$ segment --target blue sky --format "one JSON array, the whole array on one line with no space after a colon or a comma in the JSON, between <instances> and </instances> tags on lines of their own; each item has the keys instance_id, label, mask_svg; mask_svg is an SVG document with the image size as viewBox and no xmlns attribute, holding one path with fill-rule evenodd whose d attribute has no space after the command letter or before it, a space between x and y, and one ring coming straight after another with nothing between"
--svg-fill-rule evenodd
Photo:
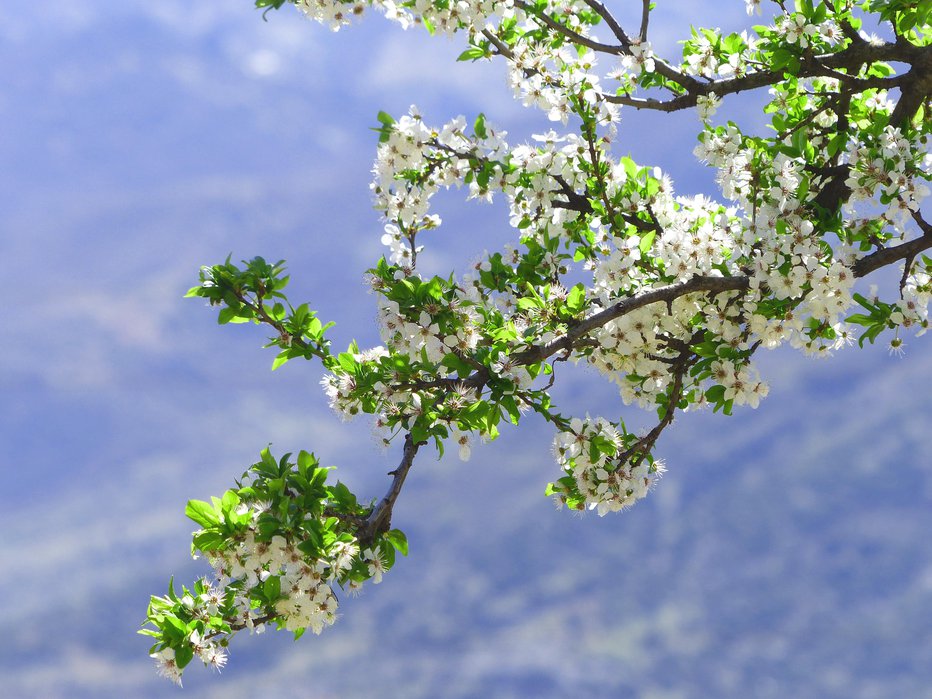
<instances>
[{"instance_id":1,"label":"blue sky","mask_svg":"<svg viewBox=\"0 0 932 699\"><path fill-rule=\"evenodd\" d=\"M217 326L209 309L182 296L204 265L232 255L288 259L293 294L335 321L334 343L376 343L374 300L362 283L363 270L381 254L378 221L368 191L377 110L399 114L416 102L431 122L483 111L518 139L550 124L511 101L500 66L455 64L459 44L400 30L377 18L335 35L285 10L264 23L248 3L192 3L156 2L0 6L0 55L8 68L0 82L0 293L5 300L0 331L1 488L0 667L12 697L173 697L179 690L155 677L143 637L134 635L150 593L163 593L169 574L188 581L206 570L187 556L192 524L183 517L184 501L221 493L269 441L276 452L311 448L363 496L381 495L396 456L379 452L364 421L343 424L327 410L316 367L291 364L273 374L259 328ZM931 696L932 555L928 546L932 469L927 443L931 366L927 338L909 339L904 360L873 347L817 362L784 350L760 357L773 392L757 411L683 417L660 448L670 470L654 494L629 512L601 519L557 513L540 493L555 473L547 427L531 424L475 451L471 463L419 461L394 517L412 541L412 553L379 586L343 603L340 623L320 636L292 643L285 634L235 640L229 668L218 678L195 666L184 677L188 697L235 697L291 690L308 697L558 696L729 697ZM669 169L680 192L710 191L711 175L690 158L696 121L625 114L621 139L639 160ZM466 206L456 192L438 201L445 221L424 262L441 272L511 240L500 208ZM558 399L580 413L619 410L614 390L579 371ZM654 23L657 45L673 46L678 32L713 4L666 2ZM716 21L734 29L744 19L742 1L716 8ZM741 101L728 107L753 119L753 105Z\"/></svg>"}]
</instances>

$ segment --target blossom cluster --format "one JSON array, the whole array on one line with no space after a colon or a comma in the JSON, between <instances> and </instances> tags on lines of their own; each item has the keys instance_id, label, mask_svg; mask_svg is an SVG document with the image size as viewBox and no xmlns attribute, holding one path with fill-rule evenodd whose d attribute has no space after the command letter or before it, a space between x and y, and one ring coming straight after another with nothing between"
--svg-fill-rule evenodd
<instances>
[{"instance_id":1,"label":"blossom cluster","mask_svg":"<svg viewBox=\"0 0 932 699\"><path fill-rule=\"evenodd\" d=\"M630 507L645 496L666 469L661 461L643 457L634 459L624 454L626 446L630 441L631 435L620 433L614 424L603 418L592 419L587 416L586 420L573 418L567 431L558 433L552 446L558 463L568 475L547 489L560 505L566 504L574 509L588 508L596 510L600 516Z\"/></svg>"},{"instance_id":2,"label":"blossom cluster","mask_svg":"<svg viewBox=\"0 0 932 699\"><path fill-rule=\"evenodd\" d=\"M887 125L873 138L866 139L862 142L854 142L848 153L849 174L845 183L852 191L847 205L852 215L857 215L857 208L868 202L887 207L879 215L899 239L903 239L909 231L913 213L918 212L923 201L930 193L930 189L923 180L928 181L932 172L932 155L928 151L928 139L921 138L910 141L899 128Z\"/></svg>"},{"instance_id":3,"label":"blossom cluster","mask_svg":"<svg viewBox=\"0 0 932 699\"><path fill-rule=\"evenodd\" d=\"M505 132L489 124L481 116L475 123L472 135L468 134L466 119L460 115L437 130L427 126L416 108L412 107L409 114L387 124L373 169L374 179L372 185L376 208L381 211L387 220L381 242L390 248L390 262L413 270L418 250L415 240L419 231L436 228L442 223L439 216L428 213L431 198L443 187L461 186L469 174L470 198L490 198L489 179L503 177L502 167L495 159L506 150Z\"/></svg>"},{"instance_id":4,"label":"blossom cluster","mask_svg":"<svg viewBox=\"0 0 932 699\"><path fill-rule=\"evenodd\" d=\"M494 2L490 0L454 0L450 2L436 3L419 0L294 0L294 4L308 18L328 26L335 31L351 24L353 20L360 18L368 8L374 7L383 12L387 19L397 22L406 29L417 24L427 25L434 31L450 34L464 28L479 26L503 6L510 6L510 2Z\"/></svg>"},{"instance_id":5,"label":"blossom cluster","mask_svg":"<svg viewBox=\"0 0 932 699\"><path fill-rule=\"evenodd\" d=\"M344 485L326 486L327 469L321 468L313 456L303 451L294 465L287 454L277 463L265 449L261 460L244 475L240 487L211 502L190 501L185 513L203 528L194 533L192 551L205 556L213 568L213 580L201 579L178 594L170 584L168 595L151 599L145 633L158 640L150 652L160 674L180 684L183 670L194 657L218 671L225 666L230 638L242 629L261 634L268 623L301 636L308 628L317 635L337 620L339 588L356 594L367 579L377 584L394 563L394 549L407 551L403 533L392 530L362 547L357 534L366 512Z\"/></svg>"}]
</instances>

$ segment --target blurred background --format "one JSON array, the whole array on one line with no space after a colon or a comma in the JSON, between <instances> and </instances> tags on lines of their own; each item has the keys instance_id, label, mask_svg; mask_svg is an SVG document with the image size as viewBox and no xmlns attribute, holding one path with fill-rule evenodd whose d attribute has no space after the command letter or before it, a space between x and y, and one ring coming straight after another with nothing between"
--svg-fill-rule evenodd
<instances>
[{"instance_id":1,"label":"blurred background","mask_svg":"<svg viewBox=\"0 0 932 699\"><path fill-rule=\"evenodd\" d=\"M327 409L318 367L294 361L272 374L261 328L218 325L200 300L182 300L200 265L261 255L289 261L292 302L306 301L339 324L330 333L336 347L377 344L375 301L363 284L363 271L381 255L381 226L368 192L378 109L399 115L415 102L431 124L484 111L517 144L552 125L511 100L501 64L456 64L463 43L400 28L375 15L337 36L286 8L264 22L249 2L3 3L0 9L0 227L0 674L8 697L250 697L261 694L316 698L701 697L932 697L932 458L928 444L932 357L928 338L906 338L906 358L889 357L882 345L816 362L786 348L759 356L772 393L758 410L680 416L658 448L670 471L650 497L628 512L602 518L557 512L542 490L557 474L548 427L534 420L473 451L472 461L418 459L393 519L409 536L411 552L381 583L342 603L337 626L294 643L288 633L236 638L227 668L218 677L192 662L182 691L155 675L146 637L135 635L151 593L164 594L169 576L188 583L209 569L188 555L193 524L182 515L186 499L220 495L270 441L275 453L311 449L362 497L381 497L399 454L379 451L365 419L343 424ZM715 192L713 174L690 156L699 127L696 116L625 113L615 153L665 168L680 193ZM513 239L502 204L476 205L454 191L436 200L445 223L426 243L425 272L448 272ZM737 29L748 23L741 0L724 3L662 1L652 22L654 46L670 54L691 23ZM590 372L565 370L556 399L569 412L639 417ZM724 103L723 116L759 125L761 95Z\"/></svg>"}]
</instances>

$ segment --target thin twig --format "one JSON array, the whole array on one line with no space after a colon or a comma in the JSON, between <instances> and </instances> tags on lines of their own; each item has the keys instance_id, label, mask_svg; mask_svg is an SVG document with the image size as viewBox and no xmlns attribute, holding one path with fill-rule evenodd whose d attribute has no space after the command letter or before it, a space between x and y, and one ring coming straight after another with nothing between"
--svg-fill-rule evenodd
<instances>
[{"instance_id":1,"label":"thin twig","mask_svg":"<svg viewBox=\"0 0 932 699\"><path fill-rule=\"evenodd\" d=\"M616 55L622 55L626 53L626 47L606 44L593 40L559 23L545 13L537 11L534 7L520 0L516 0L514 5L544 23L548 27L561 34L574 43L584 46L598 52Z\"/></svg>"},{"instance_id":2,"label":"thin twig","mask_svg":"<svg viewBox=\"0 0 932 699\"><path fill-rule=\"evenodd\" d=\"M494 33L487 29L483 29L481 34L485 37L495 46L499 53L510 60L514 60L514 54L505 43L500 40Z\"/></svg>"},{"instance_id":3,"label":"thin twig","mask_svg":"<svg viewBox=\"0 0 932 699\"><path fill-rule=\"evenodd\" d=\"M642 10L641 23L639 32L639 36L641 43L647 42L648 28L651 5L651 0L642 0Z\"/></svg>"},{"instance_id":4,"label":"thin twig","mask_svg":"<svg viewBox=\"0 0 932 699\"><path fill-rule=\"evenodd\" d=\"M749 288L749 278L745 276L719 277L702 276L697 275L689 279L675 282L666 286L649 290L617 302L611 306L571 326L565 335L545 345L537 346L518 354L515 361L520 365L538 362L562 350L573 347L576 341L594 330L603 326L609 322L640 308L654 303L671 301L686 294L698 292L706 292L721 293L733 291L743 291Z\"/></svg>"},{"instance_id":5,"label":"thin twig","mask_svg":"<svg viewBox=\"0 0 932 699\"><path fill-rule=\"evenodd\" d=\"M586 4L602 17L620 43L625 49L629 49L632 43L630 39L614 17L600 1L596 0L583 0Z\"/></svg>"},{"instance_id":6,"label":"thin twig","mask_svg":"<svg viewBox=\"0 0 932 699\"><path fill-rule=\"evenodd\" d=\"M636 458L629 464L632 468L638 466L650 452L662 432L673 420L677 406L682 396L683 382L683 377L692 364L691 359L694 355L688 347L679 356L677 361L678 365L673 371L673 380L664 414L656 426L646 435L638 440L630 447L617 457L616 470L623 467L630 458L636 454Z\"/></svg>"},{"instance_id":7,"label":"thin twig","mask_svg":"<svg viewBox=\"0 0 932 699\"><path fill-rule=\"evenodd\" d=\"M853 266L854 277L863 277L880 268L901 260L909 259L926 250L932 248L932 225L925 221L919 212L913 212L913 218L924 232L922 236L900 245L880 249L858 260Z\"/></svg>"}]
</instances>

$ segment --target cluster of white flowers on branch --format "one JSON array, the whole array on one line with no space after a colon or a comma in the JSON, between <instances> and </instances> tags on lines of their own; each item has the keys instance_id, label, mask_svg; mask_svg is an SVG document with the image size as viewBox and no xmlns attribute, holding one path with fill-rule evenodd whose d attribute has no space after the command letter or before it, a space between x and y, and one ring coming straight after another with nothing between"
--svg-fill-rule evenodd
<instances>
[{"instance_id":1,"label":"cluster of white flowers on branch","mask_svg":"<svg viewBox=\"0 0 932 699\"><path fill-rule=\"evenodd\" d=\"M548 488L549 493L557 494L561 502L574 509L596 508L600 515L626 508L645 496L653 483L665 471L662 462L654 459L648 452L638 451L641 441L628 433L621 434L612 422L601 418L595 420L572 418L568 431L559 433L554 440L554 451L558 462L568 475Z\"/></svg>"},{"instance_id":2,"label":"cluster of white flowers on branch","mask_svg":"<svg viewBox=\"0 0 932 699\"><path fill-rule=\"evenodd\" d=\"M396 550L407 553L407 541L400 531L389 529L386 507L390 514L390 502L377 507L361 507L344 484L327 485L328 468L321 468L314 455L302 451L294 463L288 453L277 462L266 448L258 461L244 474L237 487L210 502L191 500L185 513L201 527L193 536L192 552L206 556L214 572L213 580L199 579L190 591L183 587L179 595L171 582L167 596L152 596L143 633L159 639L151 654L161 674L180 684L183 670L195 657L218 671L226 664L229 639L241 629L261 634L267 623L292 632L299 638L307 628L318 634L337 619L338 601L334 587L357 593L368 579L377 584L394 563Z\"/></svg>"},{"instance_id":3,"label":"cluster of white flowers on branch","mask_svg":"<svg viewBox=\"0 0 932 699\"><path fill-rule=\"evenodd\" d=\"M371 414L386 446L402 436L404 452L385 497L364 506L343 485L326 486L326 471L303 451L296 465L264 453L248 481L212 504L191 502L187 512L200 526L193 543L213 563L216 581L153 599L147 621L161 671L174 679L194 656L219 669L225 661L225 642L236 631L268 624L293 631L320 630L334 621L339 591L380 579L407 542L391 525L392 513L419 448L432 441L440 452L451 443L465 461L476 439L495 439L504 420L518 424L528 412L537 413L557 429L553 452L563 475L545 490L561 505L605 513L626 508L644 496L665 468L652 451L678 411L708 407L728 414L738 405L756 406L770 389L752 363L756 350L788 344L817 357L889 333L891 352L902 353L905 332L925 333L932 286L932 229L921 209L929 191L932 69L929 11L891 0L799 0L792 11L779 1L775 23L728 35L714 29L694 29L677 61L659 57L649 39L650 2L645 0L638 31L626 31L599 0L344 0L291 0L306 15L337 30L373 6L404 26L467 37L461 60L503 60L516 99L565 127L515 145L483 115L432 127L416 108L398 118L379 112L380 140L371 183L387 253L367 274L376 295L382 346L331 353L324 326L306 303L294 308L285 297L283 265L259 259L202 268L200 284L189 292L221 307L219 322L254 322L273 328L274 368L296 357L320 361L327 373L321 383L333 409L343 418ZM714 169L723 200L676 194L670 174L612 153L625 137L618 124L626 108L671 112L695 108L701 125L695 155ZM443 223L430 207L437 191L464 187L470 200L506 199L511 240L458 275L426 277L418 271L418 255ZM579 418L560 414L549 394L561 362L586 363L617 385L622 402L657 411L657 423L642 435L629 431L621 418ZM750 134L734 122L712 123L733 94L767 89L771 137ZM856 290L856 280L901 263L900 283L889 300ZM889 40L861 32L865 15L889 27ZM278 8L287 0L257 0L259 8Z\"/></svg>"}]
</instances>

